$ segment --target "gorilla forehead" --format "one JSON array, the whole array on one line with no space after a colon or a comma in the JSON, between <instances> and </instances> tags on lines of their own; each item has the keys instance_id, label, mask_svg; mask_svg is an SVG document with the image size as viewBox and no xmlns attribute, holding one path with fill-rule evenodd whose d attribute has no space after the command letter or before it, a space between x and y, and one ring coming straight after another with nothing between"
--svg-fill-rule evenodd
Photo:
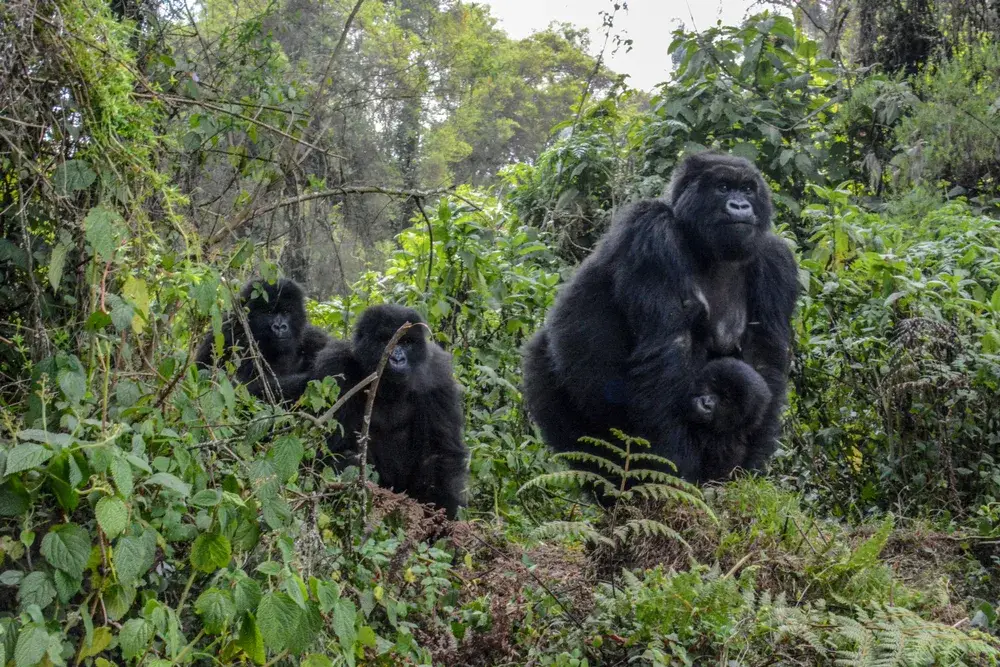
<instances>
[{"instance_id":1,"label":"gorilla forehead","mask_svg":"<svg viewBox=\"0 0 1000 667\"><path fill-rule=\"evenodd\" d=\"M683 191L695 181L709 174L713 176L735 180L746 179L756 181L760 180L757 169L753 163L744 158L712 150L689 155L674 169L671 181L667 188L667 199L671 204L675 203Z\"/></svg>"},{"instance_id":2,"label":"gorilla forehead","mask_svg":"<svg viewBox=\"0 0 1000 667\"><path fill-rule=\"evenodd\" d=\"M304 294L301 287L293 280L283 278L274 283L269 283L262 279L251 280L244 287L241 293L241 302L252 306L254 310L261 310L274 312L283 311L304 311ZM255 298L254 291L259 291ZM266 301L264 295L260 291L266 293Z\"/></svg>"},{"instance_id":3,"label":"gorilla forehead","mask_svg":"<svg viewBox=\"0 0 1000 667\"><path fill-rule=\"evenodd\" d=\"M388 339L406 322L413 324L425 324L425 320L416 310L404 306L389 304L384 304L370 307L363 312L355 327L354 337L355 341L363 339L380 338ZM424 339L424 327L417 326L408 330L403 338L415 338Z\"/></svg>"}]
</instances>

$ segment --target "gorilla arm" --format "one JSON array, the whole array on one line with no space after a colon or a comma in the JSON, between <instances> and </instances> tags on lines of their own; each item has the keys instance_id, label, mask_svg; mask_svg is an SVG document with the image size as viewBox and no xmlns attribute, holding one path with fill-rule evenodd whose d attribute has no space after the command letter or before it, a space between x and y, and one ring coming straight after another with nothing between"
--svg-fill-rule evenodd
<instances>
[{"instance_id":1,"label":"gorilla arm","mask_svg":"<svg viewBox=\"0 0 1000 667\"><path fill-rule=\"evenodd\" d=\"M427 480L423 493L417 493L423 500L444 508L449 519L454 519L460 506L465 506L469 456L462 438L464 423L463 407L458 386L451 378L450 355L438 348L428 345L431 357L428 361L428 368L432 382L421 402L428 431L427 447L416 475L416 480Z\"/></svg>"},{"instance_id":2,"label":"gorilla arm","mask_svg":"<svg viewBox=\"0 0 1000 667\"><path fill-rule=\"evenodd\" d=\"M772 393L772 399L766 411L762 429L751 434L747 458L744 467L751 470L760 469L777 447L779 416L786 399L786 387L790 361L791 323L798 292L798 274L793 254L785 242L776 236L769 235L750 271L749 288L749 304L750 316L743 348L744 358L765 380Z\"/></svg>"},{"instance_id":3,"label":"gorilla arm","mask_svg":"<svg viewBox=\"0 0 1000 667\"><path fill-rule=\"evenodd\" d=\"M613 294L635 336L635 343L628 361L627 391L630 421L640 430L637 434L650 440L655 452L671 460L677 467L677 474L687 479L697 475L700 467L700 454L686 434L688 424L683 418L688 387L705 360L694 356L701 353L701 346L695 346L692 333L694 308L688 303L694 296L688 294L691 269L682 263L677 240L672 233L672 210L663 201L655 200L636 205L629 213L627 233L617 237L621 244L613 275Z\"/></svg>"}]
</instances>

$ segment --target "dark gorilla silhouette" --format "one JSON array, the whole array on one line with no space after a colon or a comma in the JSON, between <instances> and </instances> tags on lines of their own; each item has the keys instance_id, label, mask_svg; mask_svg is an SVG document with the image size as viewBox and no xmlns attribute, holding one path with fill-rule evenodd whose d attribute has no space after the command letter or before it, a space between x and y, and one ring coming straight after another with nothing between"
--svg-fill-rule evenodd
<instances>
[{"instance_id":1,"label":"dark gorilla silhouette","mask_svg":"<svg viewBox=\"0 0 1000 667\"><path fill-rule=\"evenodd\" d=\"M448 517L453 518L465 502L469 454L463 440L464 417L459 386L453 376L450 354L428 340L425 320L414 309L393 305L378 305L365 310L356 323L351 345L335 340L319 354L313 370L287 379L284 386L286 396L300 396L309 380L337 376L342 394L375 371L386 346L399 328L407 322L418 325L407 330L390 354L376 393L370 427L367 460L376 468L381 486L406 493L420 502L433 504L445 509ZM361 431L367 392L360 391L347 401L335 416L344 429L330 437L327 444L339 470L358 463L357 435Z\"/></svg>"},{"instance_id":2,"label":"dark gorilla silhouette","mask_svg":"<svg viewBox=\"0 0 1000 667\"><path fill-rule=\"evenodd\" d=\"M264 378L274 394L280 398L283 378L291 374L306 372L311 369L320 350L332 340L323 330L308 323L304 305L304 295L300 286L290 279L281 279L272 284L259 279L248 282L240 292L239 306L246 308L249 333L260 354L260 365L264 371ZM235 315L230 315L223 323L223 355L218 361L223 362L232 355L235 347L242 348L235 379L242 384L247 384L251 394L260 397L265 395L264 384L255 363L245 327ZM195 362L199 368L210 368L215 360L214 335L210 331L202 341L196 353Z\"/></svg>"},{"instance_id":3,"label":"dark gorilla silhouette","mask_svg":"<svg viewBox=\"0 0 1000 667\"><path fill-rule=\"evenodd\" d=\"M582 435L608 439L610 427L649 440L654 453L674 461L682 478L696 483L726 475L734 468L759 469L776 450L789 365L790 321L797 294L797 269L791 250L771 230L772 207L769 189L752 162L713 151L688 156L676 169L665 198L640 202L624 210L572 279L562 289L543 326L527 344L524 356L524 393L529 411L548 445L556 451L583 451L606 454L578 441ZM693 384L711 358L741 358L764 382L772 395L757 423L735 428L743 445L720 447L702 435L689 407Z\"/></svg>"},{"instance_id":4,"label":"dark gorilla silhouette","mask_svg":"<svg viewBox=\"0 0 1000 667\"><path fill-rule=\"evenodd\" d=\"M746 457L747 441L746 434L759 427L772 400L772 392L761 375L743 361L731 356L708 361L693 384L693 392L690 398L688 419L695 425L689 430L693 441L691 448L702 452L702 476L709 480L726 478L732 471L734 461L743 461Z\"/></svg>"}]
</instances>

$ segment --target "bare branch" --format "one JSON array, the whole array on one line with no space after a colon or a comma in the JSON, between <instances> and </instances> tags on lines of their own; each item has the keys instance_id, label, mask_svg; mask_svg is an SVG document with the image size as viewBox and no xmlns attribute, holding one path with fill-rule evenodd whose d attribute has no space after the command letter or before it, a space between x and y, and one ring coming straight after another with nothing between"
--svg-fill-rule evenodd
<instances>
[{"instance_id":1,"label":"bare branch","mask_svg":"<svg viewBox=\"0 0 1000 667\"><path fill-rule=\"evenodd\" d=\"M423 198L438 196L447 193L452 188L442 188L424 191L418 190L406 190L374 186L344 186L296 196L256 209L250 210L211 236L206 243L210 247L224 240L231 233L251 220L281 208L312 200L342 195L357 194L381 194L389 196Z\"/></svg>"}]
</instances>

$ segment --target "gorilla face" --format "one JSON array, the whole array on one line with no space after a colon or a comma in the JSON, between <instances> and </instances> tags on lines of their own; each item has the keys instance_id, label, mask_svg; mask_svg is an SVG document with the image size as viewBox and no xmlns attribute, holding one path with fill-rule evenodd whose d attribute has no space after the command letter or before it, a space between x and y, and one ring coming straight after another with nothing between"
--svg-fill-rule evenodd
<instances>
[{"instance_id":1,"label":"gorilla face","mask_svg":"<svg viewBox=\"0 0 1000 667\"><path fill-rule=\"evenodd\" d=\"M291 280L281 279L277 283L271 284L261 281L250 282L244 289L241 295L244 305L249 309L248 318L251 332L258 345L265 354L280 352L297 345L307 322L307 317L304 306L304 295L298 285Z\"/></svg>"},{"instance_id":2,"label":"gorilla face","mask_svg":"<svg viewBox=\"0 0 1000 667\"><path fill-rule=\"evenodd\" d=\"M748 258L754 254L759 240L769 231L772 211L769 189L753 165L744 159L712 153L696 155L686 161L676 172L668 195L678 222L692 244L706 260L736 261Z\"/></svg>"},{"instance_id":3,"label":"gorilla face","mask_svg":"<svg viewBox=\"0 0 1000 667\"><path fill-rule=\"evenodd\" d=\"M353 341L355 355L366 373L371 373L376 369L386 346L400 327L407 322L414 324L424 324L424 319L416 311L405 307L390 305L381 305L368 308L356 324ZM412 375L422 367L427 357L426 329L422 326L414 326L407 330L389 356L382 380L394 384L406 383Z\"/></svg>"}]
</instances>

